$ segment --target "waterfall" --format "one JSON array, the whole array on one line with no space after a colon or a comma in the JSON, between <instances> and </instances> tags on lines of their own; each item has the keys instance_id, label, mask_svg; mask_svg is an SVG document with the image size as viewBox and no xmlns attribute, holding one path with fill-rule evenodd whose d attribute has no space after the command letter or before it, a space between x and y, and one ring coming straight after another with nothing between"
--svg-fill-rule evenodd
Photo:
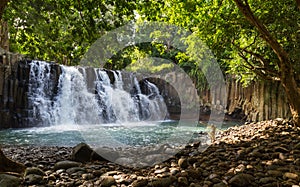
<instances>
[{"instance_id":1,"label":"waterfall","mask_svg":"<svg viewBox=\"0 0 300 187\"><path fill-rule=\"evenodd\" d=\"M136 122L146 120L152 121L159 120L165 120L167 113L163 98L159 93L158 88L151 82L143 80L144 87L145 92L143 93L138 80L132 73L127 73L125 78L131 80L126 82L126 87L123 78L124 76L122 71L110 71L94 68L59 66L61 71L56 82L53 73L53 67L48 63L40 61L32 61L30 65L30 70L29 91L28 95L30 108L32 108L31 116L35 119L40 126L49 125L82 124L94 124L113 123Z\"/></svg>"}]
</instances>

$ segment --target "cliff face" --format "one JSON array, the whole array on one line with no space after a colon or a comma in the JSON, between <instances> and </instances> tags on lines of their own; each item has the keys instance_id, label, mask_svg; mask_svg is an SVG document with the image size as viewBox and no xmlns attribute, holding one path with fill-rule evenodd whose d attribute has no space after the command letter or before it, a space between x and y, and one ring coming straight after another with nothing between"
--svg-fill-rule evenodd
<instances>
[{"instance_id":1,"label":"cliff face","mask_svg":"<svg viewBox=\"0 0 300 187\"><path fill-rule=\"evenodd\" d=\"M250 121L259 121L278 118L288 118L291 116L289 107L287 99L285 95L282 87L279 82L273 81L260 81L253 83L247 87L244 87L233 79L227 79L226 83L227 87L227 98L221 97L223 90L221 90L217 93L210 94L208 90L203 93L202 101L204 105L208 105L214 108L226 108L225 112L230 116L236 118L244 116L245 120ZM222 106L222 102L224 104L226 99L228 100L226 106Z\"/></svg>"},{"instance_id":2,"label":"cliff face","mask_svg":"<svg viewBox=\"0 0 300 187\"><path fill-rule=\"evenodd\" d=\"M291 116L288 102L283 89L279 82L267 81L269 82L258 82L253 84L246 88L242 88L241 84L233 83L231 82L233 87L231 90L232 98L229 97L229 100L236 100L241 102L239 103L234 103L230 105L229 112L232 112L236 106L241 108L247 117L247 120L252 121L259 121L278 118L287 118ZM235 87L241 88L238 93Z\"/></svg>"},{"instance_id":3,"label":"cliff face","mask_svg":"<svg viewBox=\"0 0 300 187\"><path fill-rule=\"evenodd\" d=\"M208 115L211 110L221 112L225 112L230 116L234 118L239 118L243 117L248 121L258 121L277 118L279 117L286 118L290 116L290 111L287 101L280 83L276 82L256 82L245 88L233 79L227 79L226 88L217 89L213 93L208 90L198 93L199 97L200 106L202 114ZM2 53L0 56L0 128L17 128L34 126L36 120L32 118L32 108L29 103L28 96L29 80L30 68L26 61L22 60L20 56L14 54ZM185 84L178 84L176 88L167 82L180 82L181 79L174 72L163 78L145 78L156 84L164 98L166 104L168 108L171 118L175 119L179 117L181 112L181 107L189 108L189 104L196 106L198 105L194 99L197 94L194 89L188 90L193 86ZM60 69L58 65L53 64L50 71L57 83L60 72ZM188 105L183 106L178 97L180 94L182 98L187 97ZM114 82L113 76L110 77L111 82ZM110 71L109 75L114 75ZM173 79L173 81L168 80Z\"/></svg>"},{"instance_id":4,"label":"cliff face","mask_svg":"<svg viewBox=\"0 0 300 187\"><path fill-rule=\"evenodd\" d=\"M2 53L0 57L0 128L25 127L28 123L27 119L28 113L27 104L28 81L29 69L22 63L17 63L22 59L19 55L8 53Z\"/></svg>"}]
</instances>

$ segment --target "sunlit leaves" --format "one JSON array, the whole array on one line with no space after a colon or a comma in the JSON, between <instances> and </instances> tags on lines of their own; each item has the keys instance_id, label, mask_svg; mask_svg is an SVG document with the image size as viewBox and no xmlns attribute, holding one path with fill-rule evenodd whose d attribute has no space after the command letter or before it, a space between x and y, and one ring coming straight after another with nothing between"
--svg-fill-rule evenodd
<instances>
[{"instance_id":1,"label":"sunlit leaves","mask_svg":"<svg viewBox=\"0 0 300 187\"><path fill-rule=\"evenodd\" d=\"M100 1L80 0L76 1L70 0L39 0L25 1L18 0L11 1L6 10L4 17L10 24L10 37L11 49L17 52L28 55L29 57L56 61L60 63L75 64L79 62L82 56L87 50L91 44L106 32L119 26L125 23L133 18L133 11L135 8L135 2L117 1Z\"/></svg>"},{"instance_id":2,"label":"sunlit leaves","mask_svg":"<svg viewBox=\"0 0 300 187\"><path fill-rule=\"evenodd\" d=\"M141 9L141 14L145 14L147 20L165 21L185 28L195 33L213 52L217 58L220 65L224 71L237 75L241 81L245 84L254 79L259 77L259 73L265 72L264 68L273 72L278 72L277 63L278 59L276 55L255 29L241 13L232 0L201 1L203 0L188 1L168 0L160 3L156 2L152 5L159 8L153 10ZM300 46L299 42L300 38L300 13L294 0L266 1L248 0L250 6L254 13L270 31L277 40L289 54L295 68L296 72L300 70L299 66L300 56ZM197 48L194 47L189 50L191 54L196 53ZM147 7L151 7L151 3L147 2ZM264 71L258 72L259 68ZM269 74L271 78L274 74Z\"/></svg>"}]
</instances>

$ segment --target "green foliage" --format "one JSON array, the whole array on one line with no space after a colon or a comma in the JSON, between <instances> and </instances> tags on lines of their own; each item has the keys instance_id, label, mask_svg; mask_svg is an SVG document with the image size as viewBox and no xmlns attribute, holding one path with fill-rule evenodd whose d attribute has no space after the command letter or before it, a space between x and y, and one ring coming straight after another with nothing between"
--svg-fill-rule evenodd
<instances>
[{"instance_id":1,"label":"green foliage","mask_svg":"<svg viewBox=\"0 0 300 187\"><path fill-rule=\"evenodd\" d=\"M119 69L129 67L133 70L149 68L152 62L151 71L162 71L173 68L162 64L153 66L153 62L147 60L148 64L141 64L141 60L153 57L169 59L187 72L197 84L197 89L201 88L206 80L203 72L208 71L208 65L214 56L207 51L210 49L224 72L234 74L238 80L246 84L260 77L264 79L276 79L279 73L278 60L276 55L255 29L241 13L232 0L192 0L182 1L178 0L126 1L101 0L97 1L87 0L36 0L28 1L16 0L9 3L3 18L9 22L10 28L10 37L11 49L17 52L28 55L29 57L55 61L66 64L77 64L94 41L109 31L135 19L139 22L148 21L156 21L165 22L176 25L194 33L187 38L183 38L188 45L187 54L175 49L160 39L171 37L159 31L150 33L154 40L150 43L145 43L129 46L122 51L114 52L114 56L106 64L106 68ZM296 74L300 74L300 32L299 28L300 22L300 12L297 8L295 0L280 0L276 1L248 0L249 4L255 15L262 22L288 53ZM196 38L200 38L204 42L200 44Z\"/></svg>"},{"instance_id":2,"label":"green foliage","mask_svg":"<svg viewBox=\"0 0 300 187\"><path fill-rule=\"evenodd\" d=\"M10 26L10 41L12 50L27 55L32 58L51 60L66 64L77 64L83 55L94 41L100 37L106 32L122 25L133 18L133 12L136 4L131 1L110 1L72 0L34 0L30 1L16 0L10 2L5 12L4 19L7 20Z\"/></svg>"},{"instance_id":3,"label":"green foliage","mask_svg":"<svg viewBox=\"0 0 300 187\"><path fill-rule=\"evenodd\" d=\"M241 81L246 84L260 76L265 79L275 79L280 72L276 62L278 59L276 55L258 33L256 29L246 20L232 0L204 0L185 1L173 0L168 0L164 1L155 1L145 2L140 10L141 17L147 20L156 21L165 21L185 28L190 30L200 38L213 52L223 70L236 76ZM300 45L299 43L300 35L299 24L300 12L297 8L295 0L264 1L262 0L248 0L251 8L260 21L261 20L284 47L289 54L297 74L300 69ZM190 52L195 54L198 49L194 47L195 53L190 48Z\"/></svg>"}]
</instances>

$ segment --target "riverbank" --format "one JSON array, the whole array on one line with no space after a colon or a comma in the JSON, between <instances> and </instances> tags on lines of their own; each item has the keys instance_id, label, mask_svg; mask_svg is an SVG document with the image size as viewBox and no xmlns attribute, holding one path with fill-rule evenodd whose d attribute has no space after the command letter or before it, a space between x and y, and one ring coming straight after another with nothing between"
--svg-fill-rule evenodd
<instances>
[{"instance_id":1,"label":"riverbank","mask_svg":"<svg viewBox=\"0 0 300 187\"><path fill-rule=\"evenodd\" d=\"M278 119L278 120L259 122L231 128L216 135L216 142L204 150L199 149L197 143L191 144L168 160L155 166L137 169L124 167L107 161L96 161L83 164L78 162L68 161L73 148L63 147L57 147L3 146L3 152L9 157L24 164L28 167L25 177L21 178L21 186L131 186L135 187L150 186L158 187L171 186L178 186L182 187L187 186L194 187L201 186L214 187L237 186L260 186L267 187L290 186L295 187L300 186L300 127L296 128L290 123L286 121ZM1 174L0 178L8 180L18 180L19 177L11 177Z\"/></svg>"}]
</instances>

